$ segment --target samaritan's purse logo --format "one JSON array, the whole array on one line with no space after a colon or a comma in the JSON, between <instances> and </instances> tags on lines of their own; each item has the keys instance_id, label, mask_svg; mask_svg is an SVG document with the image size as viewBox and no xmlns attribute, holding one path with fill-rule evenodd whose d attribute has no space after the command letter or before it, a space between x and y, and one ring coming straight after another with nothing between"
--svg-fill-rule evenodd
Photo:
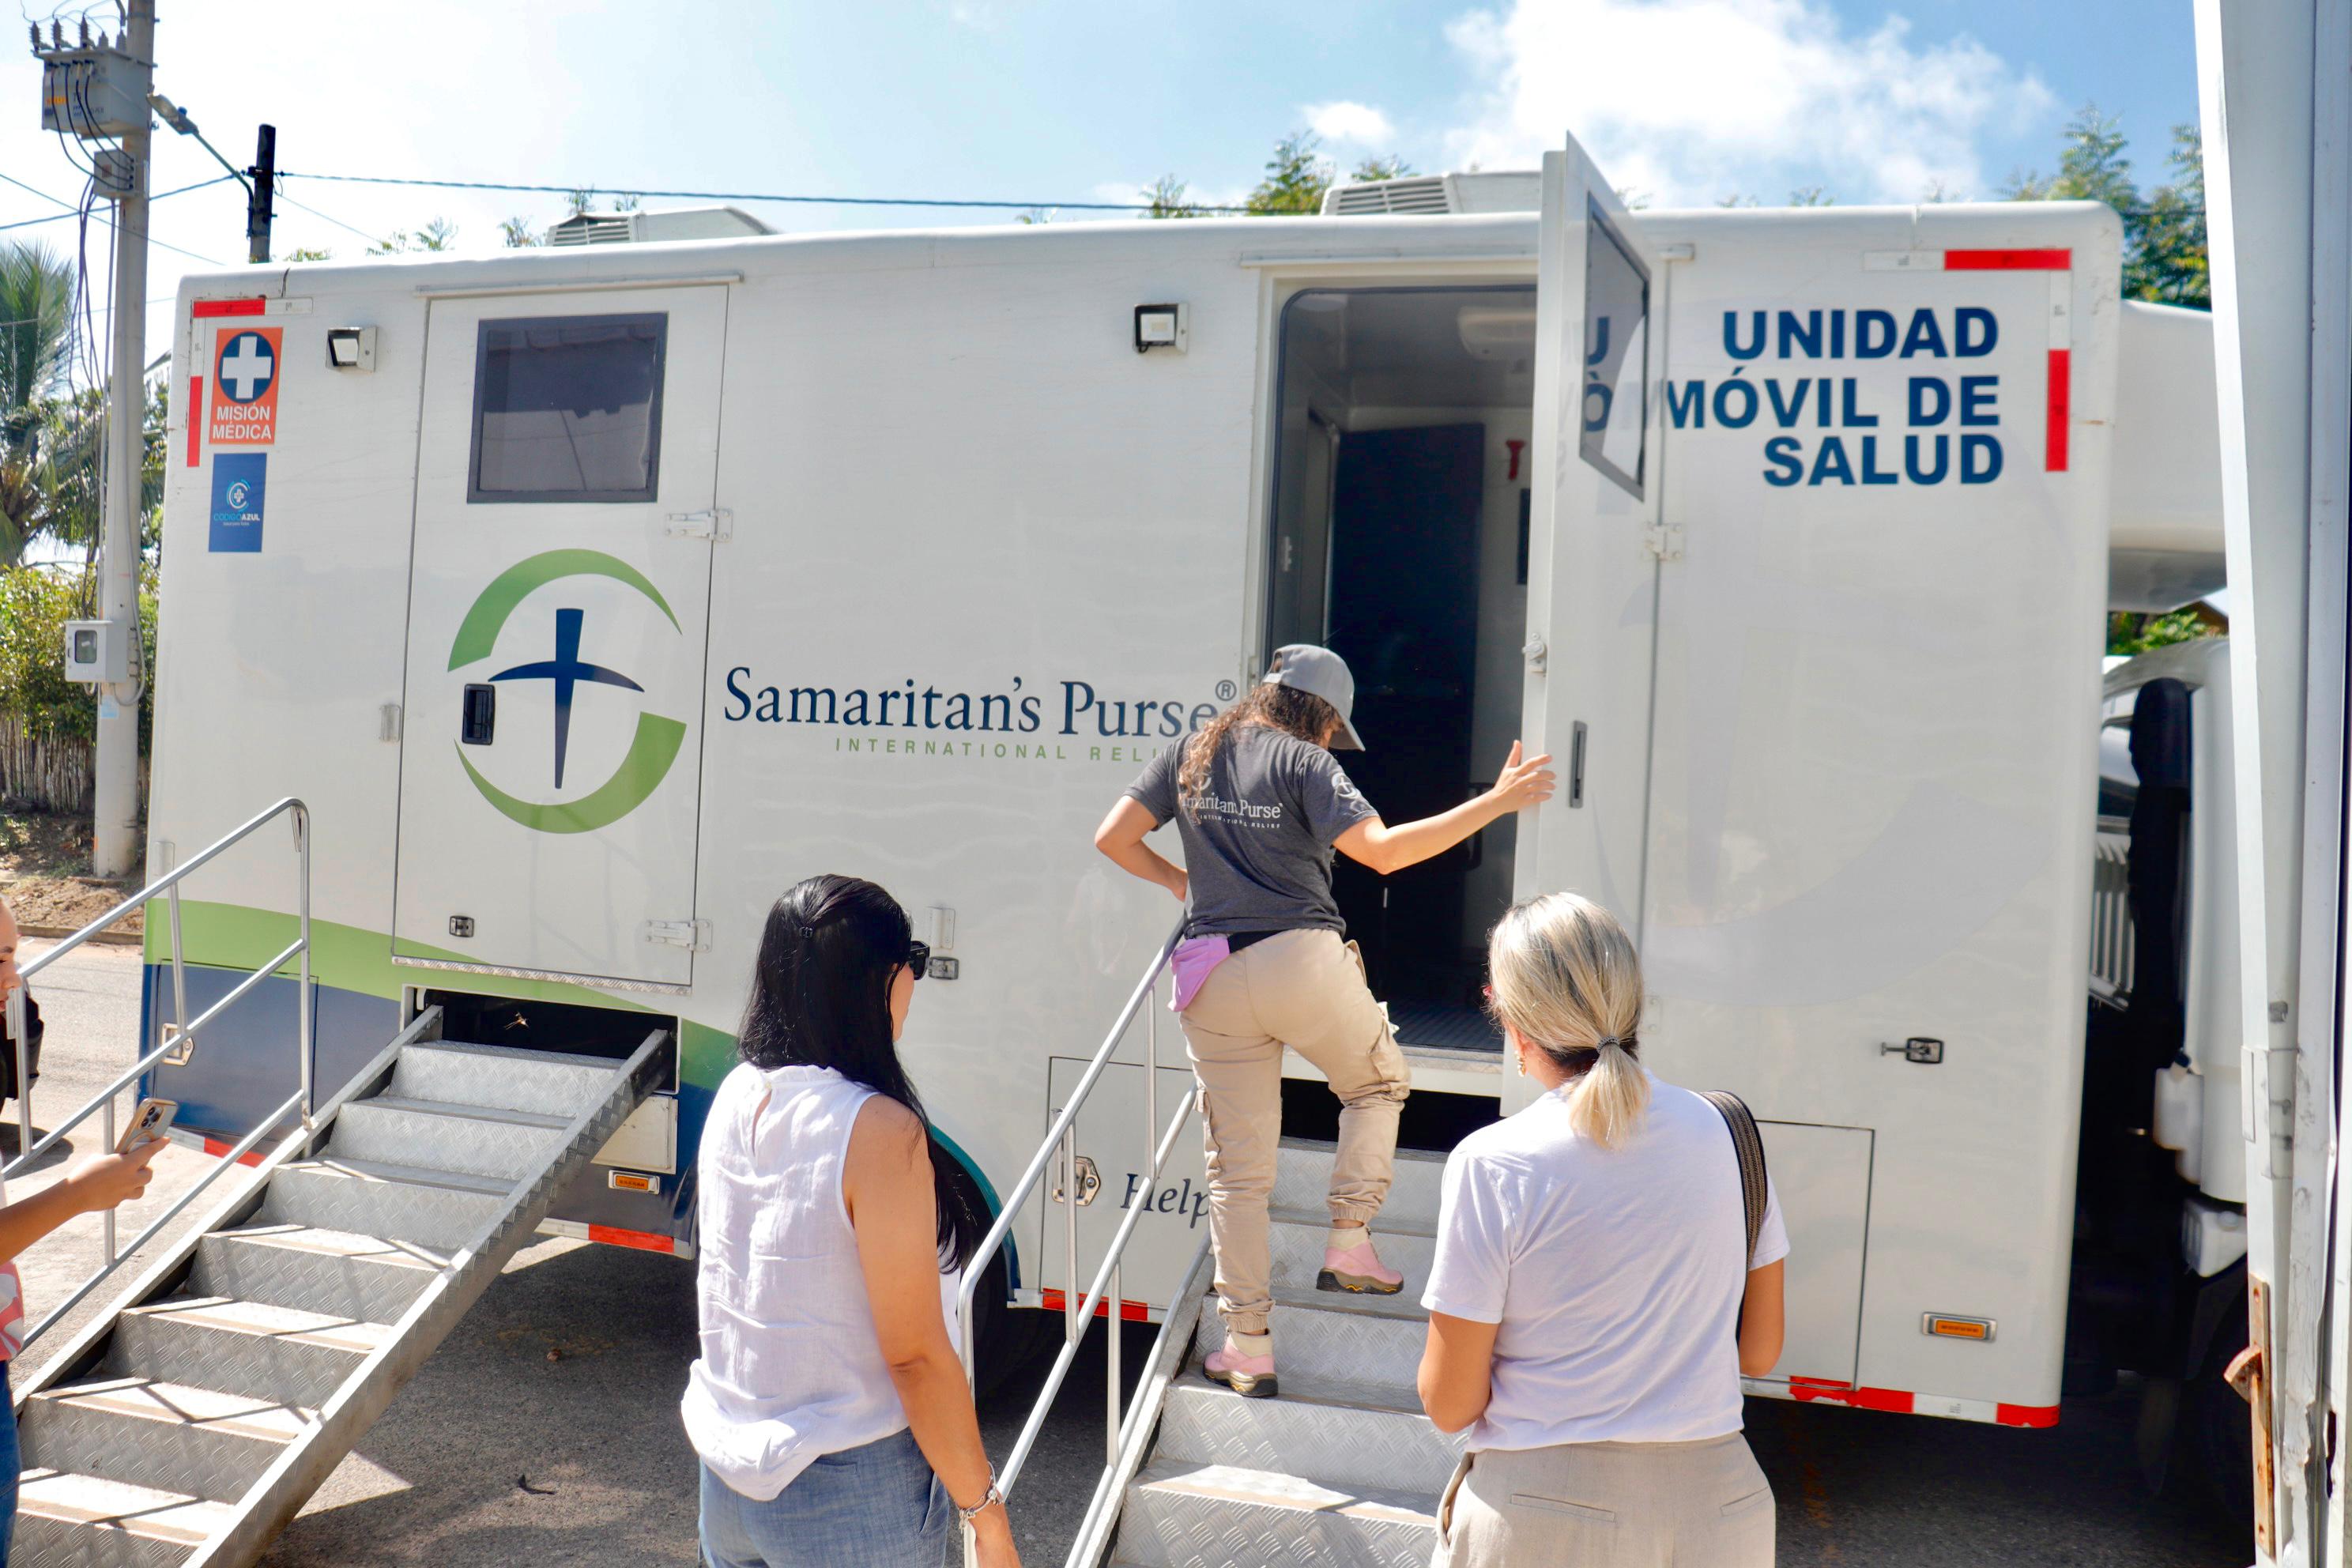
<instances>
[{"instance_id":1,"label":"samaritan's purse logo","mask_svg":"<svg viewBox=\"0 0 2352 1568\"><path fill-rule=\"evenodd\" d=\"M458 745L458 760L478 790L495 808L529 829L556 833L592 832L633 812L659 785L675 761L688 729L684 721L641 710L628 751L614 774L585 795L569 802L537 804L511 795L483 777ZM488 658L509 616L534 589L572 577L600 576L622 583L643 595L678 630L677 618L656 588L638 570L604 552L575 549L546 552L525 559L500 574L483 591L465 616L452 647L447 668L453 672ZM580 683L604 684L640 691L644 689L625 674L579 658L585 612L580 608L558 608L552 658L504 668L486 678L492 682L547 682L554 703L553 787L562 789L574 692Z\"/></svg>"}]
</instances>

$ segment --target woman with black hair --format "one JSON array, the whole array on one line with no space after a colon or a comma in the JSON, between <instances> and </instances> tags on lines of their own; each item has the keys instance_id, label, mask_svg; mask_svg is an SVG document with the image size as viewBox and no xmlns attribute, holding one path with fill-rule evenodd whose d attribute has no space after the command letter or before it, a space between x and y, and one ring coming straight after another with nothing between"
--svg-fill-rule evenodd
<instances>
[{"instance_id":1,"label":"woman with black hair","mask_svg":"<svg viewBox=\"0 0 2352 1568\"><path fill-rule=\"evenodd\" d=\"M961 1520L972 1525L984 1568L1019 1568L1007 1517L982 1443L973 1402L949 1329L953 1301L981 1233L894 1047L929 957L899 904L870 881L824 875L798 883L773 905L766 924L736 1066L716 1091L700 1143L698 1307L701 1347L681 1409L701 1462L700 1543L709 1568L890 1568L940 1563Z\"/></svg>"}]
</instances>

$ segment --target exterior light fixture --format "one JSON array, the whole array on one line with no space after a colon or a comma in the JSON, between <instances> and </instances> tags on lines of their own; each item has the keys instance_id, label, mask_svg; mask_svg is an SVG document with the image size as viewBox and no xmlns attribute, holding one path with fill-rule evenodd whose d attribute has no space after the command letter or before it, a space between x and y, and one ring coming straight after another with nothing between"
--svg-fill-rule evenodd
<instances>
[{"instance_id":1,"label":"exterior light fixture","mask_svg":"<svg viewBox=\"0 0 2352 1568\"><path fill-rule=\"evenodd\" d=\"M1186 352L1188 345L1189 325L1187 306L1180 302L1137 305L1134 310L1134 346L1138 353L1145 353L1158 348L1171 349L1179 353Z\"/></svg>"},{"instance_id":2,"label":"exterior light fixture","mask_svg":"<svg viewBox=\"0 0 2352 1568\"><path fill-rule=\"evenodd\" d=\"M328 361L331 368L342 371L372 372L375 368L376 328L369 327L341 327L330 329L327 335Z\"/></svg>"}]
</instances>

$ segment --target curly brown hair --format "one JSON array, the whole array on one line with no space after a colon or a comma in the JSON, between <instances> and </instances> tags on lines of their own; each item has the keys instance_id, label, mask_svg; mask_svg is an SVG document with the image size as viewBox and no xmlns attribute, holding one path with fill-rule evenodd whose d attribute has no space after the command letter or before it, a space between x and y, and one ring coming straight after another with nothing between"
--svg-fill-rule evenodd
<instances>
[{"instance_id":1,"label":"curly brown hair","mask_svg":"<svg viewBox=\"0 0 2352 1568\"><path fill-rule=\"evenodd\" d=\"M1197 822L1201 800L1207 791L1212 765L1232 731L1240 723L1261 723L1314 745L1326 746L1341 724L1340 715L1329 702L1310 693L1286 685L1261 683L1221 713L1187 742L1178 776L1179 800Z\"/></svg>"}]
</instances>

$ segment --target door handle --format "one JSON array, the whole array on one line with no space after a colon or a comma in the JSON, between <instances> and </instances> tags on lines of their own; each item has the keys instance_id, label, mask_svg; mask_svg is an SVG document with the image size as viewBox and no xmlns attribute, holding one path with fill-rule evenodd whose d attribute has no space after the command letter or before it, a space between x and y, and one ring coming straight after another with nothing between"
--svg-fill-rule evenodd
<instances>
[{"instance_id":1,"label":"door handle","mask_svg":"<svg viewBox=\"0 0 2352 1568\"><path fill-rule=\"evenodd\" d=\"M1583 721L1575 721L1572 728L1567 805L1570 808L1580 808L1583 805L1587 726Z\"/></svg>"},{"instance_id":2,"label":"door handle","mask_svg":"<svg viewBox=\"0 0 2352 1568\"><path fill-rule=\"evenodd\" d=\"M461 742L467 745L488 745L493 742L495 725L496 687L488 683L469 683L464 688L461 720Z\"/></svg>"}]
</instances>

